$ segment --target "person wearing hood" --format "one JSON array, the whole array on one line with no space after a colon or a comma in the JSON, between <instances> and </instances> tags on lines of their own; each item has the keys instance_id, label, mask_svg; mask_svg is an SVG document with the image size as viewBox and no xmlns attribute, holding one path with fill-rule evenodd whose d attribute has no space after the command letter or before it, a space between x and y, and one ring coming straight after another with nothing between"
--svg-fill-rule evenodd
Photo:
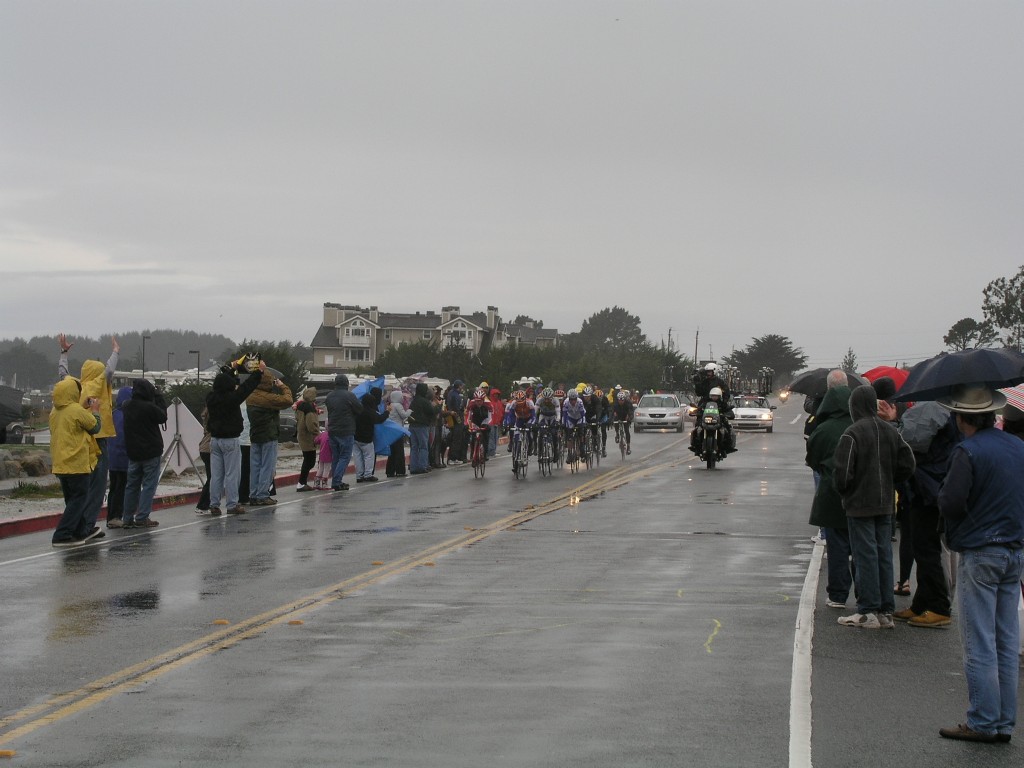
<instances>
[{"instance_id":1,"label":"person wearing hood","mask_svg":"<svg viewBox=\"0 0 1024 768\"><path fill-rule=\"evenodd\" d=\"M250 428L250 504L254 506L272 505L277 501L271 497L271 488L274 480L278 453L280 411L292 406L293 396L291 390L282 380L264 376L246 402Z\"/></svg>"},{"instance_id":2,"label":"person wearing hood","mask_svg":"<svg viewBox=\"0 0 1024 768\"><path fill-rule=\"evenodd\" d=\"M410 455L410 474L418 475L429 472L428 459L430 432L438 413L437 406L433 403L428 385L420 381L416 386L409 417L410 439L411 446Z\"/></svg>"},{"instance_id":3,"label":"person wearing hood","mask_svg":"<svg viewBox=\"0 0 1024 768\"><path fill-rule=\"evenodd\" d=\"M374 443L374 429L376 425L388 420L387 411L381 412L380 408L382 396L382 390L378 387L371 387L367 393L363 395L360 401L363 407L362 411L356 418L356 429L354 435L354 452L357 483L378 481L374 474L376 455Z\"/></svg>"},{"instance_id":4,"label":"person wearing hood","mask_svg":"<svg viewBox=\"0 0 1024 768\"><path fill-rule=\"evenodd\" d=\"M309 472L315 467L317 460L317 447L315 443L316 438L320 433L319 416L316 405L317 390L313 387L307 387L303 392L300 401L294 406L296 411L296 435L303 458L296 490L300 492L307 492L314 489L308 485Z\"/></svg>"},{"instance_id":5,"label":"person wearing hood","mask_svg":"<svg viewBox=\"0 0 1024 768\"><path fill-rule=\"evenodd\" d=\"M103 535L99 528L90 524L86 517L90 478L97 462L93 436L101 430L100 403L89 397L85 407L80 403L81 387L79 380L67 375L55 385L52 395L53 406L49 416L49 425L51 436L50 449L53 473L59 480L64 498L65 508L52 537L53 547L70 547Z\"/></svg>"},{"instance_id":6,"label":"person wearing hood","mask_svg":"<svg viewBox=\"0 0 1024 768\"><path fill-rule=\"evenodd\" d=\"M909 517L909 526L900 532L902 536L909 535L917 571L916 586L910 607L895 612L893 617L916 627L935 628L950 626L951 622L951 594L946 571L943 565L944 556L940 531L940 521L937 498L953 449L960 439L953 415L935 401L918 402L903 414L899 424L901 435L915 453L915 472L907 486L906 513ZM887 415L883 406L883 419Z\"/></svg>"},{"instance_id":7,"label":"person wearing hood","mask_svg":"<svg viewBox=\"0 0 1024 768\"><path fill-rule=\"evenodd\" d=\"M325 402L328 414L328 433L331 442L332 456L332 491L349 490L349 485L344 482L344 476L352 456L355 440L356 418L364 409L360 401L349 389L349 380L345 374L338 374L335 378L335 389L327 395Z\"/></svg>"},{"instance_id":8,"label":"person wearing hood","mask_svg":"<svg viewBox=\"0 0 1024 768\"><path fill-rule=\"evenodd\" d=\"M221 501L226 498L228 514L243 514L246 510L238 502L241 467L241 453L239 437L243 429L241 406L259 384L265 374L266 364L261 359L258 369L249 375L245 382L240 384L236 372L238 368L237 362L226 366L218 373L214 381L213 390L205 399L208 413L207 426L210 433L211 471L210 494L210 514L218 517L221 513Z\"/></svg>"},{"instance_id":9,"label":"person wearing hood","mask_svg":"<svg viewBox=\"0 0 1024 768\"><path fill-rule=\"evenodd\" d=\"M916 468L913 452L894 427L879 417L877 396L871 384L854 388L848 402L853 423L840 436L835 452L833 484L841 496L846 514L855 568L857 612L837 619L841 625L870 629L892 628L895 605L893 590L892 525L895 509L896 485L910 478Z\"/></svg>"},{"instance_id":10,"label":"person wearing hood","mask_svg":"<svg viewBox=\"0 0 1024 768\"><path fill-rule=\"evenodd\" d=\"M155 527L159 524L151 518L153 498L159 481L163 442L161 428L167 423L167 404L161 394L151 382L143 378L133 382L131 399L124 406L125 443L129 464L125 494L123 527Z\"/></svg>"},{"instance_id":11,"label":"person wearing hood","mask_svg":"<svg viewBox=\"0 0 1024 768\"><path fill-rule=\"evenodd\" d=\"M465 462L467 449L466 429L463 423L467 399L464 390L464 384L462 380L456 379L453 383L445 398L445 405L447 412L451 414L450 428L449 463L457 465Z\"/></svg>"},{"instance_id":12,"label":"person wearing hood","mask_svg":"<svg viewBox=\"0 0 1024 768\"><path fill-rule=\"evenodd\" d=\"M835 451L841 436L853 423L849 408L851 390L845 384L828 388L815 415L816 426L806 443L806 463L818 477L811 509L810 524L825 530L824 538L827 554L827 606L831 608L845 608L853 583L853 576L850 565L851 554L850 537L841 497L833 485Z\"/></svg>"},{"instance_id":13,"label":"person wearing hood","mask_svg":"<svg viewBox=\"0 0 1024 768\"><path fill-rule=\"evenodd\" d=\"M390 451L386 466L386 477L404 477L406 473L405 450L405 436L401 436L391 444ZM399 389L394 389L389 396L390 406L388 412L388 418L399 426L404 428L411 412L405 405L404 399L406 395Z\"/></svg>"},{"instance_id":14,"label":"person wearing hood","mask_svg":"<svg viewBox=\"0 0 1024 768\"><path fill-rule=\"evenodd\" d=\"M907 596L911 594L910 580L914 564L912 520L909 508L909 482L904 482L897 487L897 505L895 525L899 532L897 578L893 588L896 595ZM891 403L898 391L894 379L888 376L882 376L870 382L875 391L878 402L878 416L901 431L901 419L908 406L904 403ZM895 613L893 617L900 618Z\"/></svg>"},{"instance_id":15,"label":"person wearing hood","mask_svg":"<svg viewBox=\"0 0 1024 768\"><path fill-rule=\"evenodd\" d=\"M1005 395L981 386L959 386L937 402L955 414L956 424L964 439L952 450L948 470L937 498L948 547L959 554L956 584L956 595L963 652L964 673L969 701L965 723L939 730L941 737L967 741L1009 743L1015 725L1019 679L1020 627L1017 612L1024 569L1024 443L1015 436L995 428L995 412L1006 404Z\"/></svg>"},{"instance_id":16,"label":"person wearing hood","mask_svg":"<svg viewBox=\"0 0 1024 768\"><path fill-rule=\"evenodd\" d=\"M124 435L124 416L123 407L132 397L132 386L123 386L117 392L113 414L115 434L108 442L109 484L107 495L107 528L123 528L122 520L124 505L124 499L129 461L126 450Z\"/></svg>"},{"instance_id":17,"label":"person wearing hood","mask_svg":"<svg viewBox=\"0 0 1024 768\"><path fill-rule=\"evenodd\" d=\"M114 401L112 382L118 363L120 347L116 338L112 337L112 352L106 364L98 360L86 360L82 365L80 381L81 392L80 403L84 408L90 398L98 402L101 428L90 440L97 461L90 476L85 515L90 528L95 526L101 511L106 490L109 466L107 448L107 441L115 435L113 416ZM58 381L69 375L68 354L74 343L68 341L66 335L62 333L58 336L60 351L58 366Z\"/></svg>"}]
</instances>

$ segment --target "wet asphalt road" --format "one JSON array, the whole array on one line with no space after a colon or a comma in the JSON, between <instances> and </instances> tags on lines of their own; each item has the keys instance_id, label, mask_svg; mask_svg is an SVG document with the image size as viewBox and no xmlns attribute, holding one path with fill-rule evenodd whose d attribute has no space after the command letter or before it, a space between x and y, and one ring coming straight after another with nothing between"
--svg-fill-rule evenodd
<instances>
[{"instance_id":1,"label":"wet asphalt road","mask_svg":"<svg viewBox=\"0 0 1024 768\"><path fill-rule=\"evenodd\" d=\"M741 435L740 450L711 473L693 462L679 435L642 433L624 464L613 452L595 471L515 480L504 455L477 481L467 466L321 496L280 490L281 504L237 518L197 517L190 508L161 511L156 532L117 532L82 550L54 552L47 532L0 541L5 606L0 631L0 749L17 750L12 765L39 766L577 766L776 766L810 764L790 757L794 630L814 545L806 521L812 484L803 460L798 403L777 410L775 433ZM1021 748L955 744L937 738L936 729L961 720L965 699L956 631L898 629L884 633L840 628L823 602L824 574L815 599L811 741L815 765L1019 765Z\"/></svg>"}]
</instances>

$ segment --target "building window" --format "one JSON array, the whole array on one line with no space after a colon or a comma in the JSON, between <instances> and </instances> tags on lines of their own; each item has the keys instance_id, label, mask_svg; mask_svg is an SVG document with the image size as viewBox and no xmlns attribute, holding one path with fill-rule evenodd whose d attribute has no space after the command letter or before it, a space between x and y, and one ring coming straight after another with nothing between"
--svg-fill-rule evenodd
<instances>
[{"instance_id":1,"label":"building window","mask_svg":"<svg viewBox=\"0 0 1024 768\"><path fill-rule=\"evenodd\" d=\"M334 354L324 354L324 366L330 366L334 365Z\"/></svg>"},{"instance_id":2,"label":"building window","mask_svg":"<svg viewBox=\"0 0 1024 768\"><path fill-rule=\"evenodd\" d=\"M345 360L351 362L358 362L367 361L370 359L369 350L363 349L345 349Z\"/></svg>"},{"instance_id":3,"label":"building window","mask_svg":"<svg viewBox=\"0 0 1024 768\"><path fill-rule=\"evenodd\" d=\"M384 332L384 339L389 341L392 337L392 333L391 329L385 329Z\"/></svg>"},{"instance_id":4,"label":"building window","mask_svg":"<svg viewBox=\"0 0 1024 768\"><path fill-rule=\"evenodd\" d=\"M423 330L422 333L422 339L425 340L430 340L432 337L432 331L430 330Z\"/></svg>"},{"instance_id":5,"label":"building window","mask_svg":"<svg viewBox=\"0 0 1024 768\"><path fill-rule=\"evenodd\" d=\"M368 334L368 329L364 328L350 327L345 329L345 337L366 337Z\"/></svg>"}]
</instances>

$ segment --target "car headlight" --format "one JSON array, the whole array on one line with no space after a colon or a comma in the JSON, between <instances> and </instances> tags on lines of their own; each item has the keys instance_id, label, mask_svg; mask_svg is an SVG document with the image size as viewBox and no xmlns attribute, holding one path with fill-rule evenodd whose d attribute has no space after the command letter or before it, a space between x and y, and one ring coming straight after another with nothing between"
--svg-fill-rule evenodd
<instances>
[{"instance_id":1,"label":"car headlight","mask_svg":"<svg viewBox=\"0 0 1024 768\"><path fill-rule=\"evenodd\" d=\"M772 414L768 413L764 414L761 414L759 418L762 420L771 420L772 418Z\"/></svg>"}]
</instances>

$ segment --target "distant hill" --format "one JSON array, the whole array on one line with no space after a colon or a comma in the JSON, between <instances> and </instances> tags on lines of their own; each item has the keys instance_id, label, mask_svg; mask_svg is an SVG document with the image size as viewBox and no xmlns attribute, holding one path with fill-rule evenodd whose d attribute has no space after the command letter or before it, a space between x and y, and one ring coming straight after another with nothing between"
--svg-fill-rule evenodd
<instances>
[{"instance_id":1,"label":"distant hill","mask_svg":"<svg viewBox=\"0 0 1024 768\"><path fill-rule=\"evenodd\" d=\"M121 348L118 368L122 370L142 369L143 335L147 336L145 343L145 368L149 371L158 371L196 368L197 362L196 349L202 369L208 367L212 361L225 362L240 344L225 336L177 330L160 329L115 333ZM0 340L0 378L8 385L24 390L50 388L56 380L56 372L59 349L56 335L34 337L27 340L21 338ZM88 359L107 360L111 352L111 335L105 335L97 339L86 337L68 337L74 344L69 355L70 368L74 374L80 371L82 362Z\"/></svg>"}]
</instances>

